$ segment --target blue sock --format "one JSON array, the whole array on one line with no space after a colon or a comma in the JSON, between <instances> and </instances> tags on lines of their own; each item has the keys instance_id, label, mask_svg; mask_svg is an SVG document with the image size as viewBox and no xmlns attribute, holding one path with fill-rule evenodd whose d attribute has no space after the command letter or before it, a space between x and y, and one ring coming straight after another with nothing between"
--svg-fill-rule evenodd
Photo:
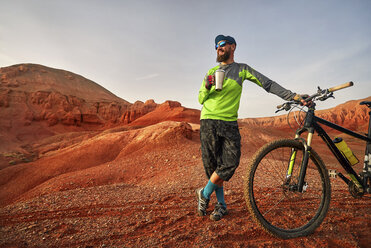
<instances>
[{"instance_id":1,"label":"blue sock","mask_svg":"<svg viewBox=\"0 0 371 248\"><path fill-rule=\"evenodd\" d=\"M224 197L224 189L222 185L222 187L218 186L215 189L216 194L217 198L217 201L223 205L225 208L226 206L226 205Z\"/></svg>"},{"instance_id":2,"label":"blue sock","mask_svg":"<svg viewBox=\"0 0 371 248\"><path fill-rule=\"evenodd\" d=\"M211 180L209 180L207 184L204 188L202 194L203 192L203 196L207 199L210 199L210 197L214 190L216 189L217 185L211 182Z\"/></svg>"}]
</instances>

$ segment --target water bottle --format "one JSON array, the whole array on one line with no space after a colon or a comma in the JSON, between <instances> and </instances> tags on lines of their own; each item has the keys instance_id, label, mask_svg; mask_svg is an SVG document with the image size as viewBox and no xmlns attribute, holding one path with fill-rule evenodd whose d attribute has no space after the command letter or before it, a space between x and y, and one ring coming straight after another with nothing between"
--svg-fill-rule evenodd
<instances>
[{"instance_id":1,"label":"water bottle","mask_svg":"<svg viewBox=\"0 0 371 248\"><path fill-rule=\"evenodd\" d=\"M223 87L223 84L225 76L225 70L219 69L215 71L215 90L217 91L221 91Z\"/></svg>"},{"instance_id":2,"label":"water bottle","mask_svg":"<svg viewBox=\"0 0 371 248\"><path fill-rule=\"evenodd\" d=\"M349 162L352 166L353 166L359 162L359 161L352 151L351 150L347 145L345 141L340 137L336 137L333 141L338 149L340 150L343 155Z\"/></svg>"}]
</instances>

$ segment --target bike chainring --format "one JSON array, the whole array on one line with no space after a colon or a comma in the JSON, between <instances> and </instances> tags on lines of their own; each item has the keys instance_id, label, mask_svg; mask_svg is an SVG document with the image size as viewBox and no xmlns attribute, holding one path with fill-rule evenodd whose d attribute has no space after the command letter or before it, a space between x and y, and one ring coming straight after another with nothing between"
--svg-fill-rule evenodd
<instances>
[{"instance_id":1,"label":"bike chainring","mask_svg":"<svg viewBox=\"0 0 371 248\"><path fill-rule=\"evenodd\" d=\"M358 188L354 183L353 181L350 181L348 185L349 187L349 191L351 195L355 198L360 198L364 195L364 191L363 190Z\"/></svg>"}]
</instances>

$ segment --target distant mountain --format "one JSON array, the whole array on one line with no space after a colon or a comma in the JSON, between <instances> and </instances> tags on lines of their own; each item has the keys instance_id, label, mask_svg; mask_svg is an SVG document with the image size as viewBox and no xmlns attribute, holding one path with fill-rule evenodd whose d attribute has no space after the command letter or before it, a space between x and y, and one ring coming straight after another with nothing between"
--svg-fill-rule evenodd
<instances>
[{"instance_id":1,"label":"distant mountain","mask_svg":"<svg viewBox=\"0 0 371 248\"><path fill-rule=\"evenodd\" d=\"M24 145L39 139L67 132L89 130L100 130L119 125L126 125L156 109L158 105L152 99L145 102L138 101L133 104L116 96L98 84L79 75L67 71L34 64L20 64L7 67L0 68L0 139L0 152L15 149L20 145ZM176 119L179 121L198 122L199 110L192 110L181 107L176 109L179 117L179 112L186 111L192 113ZM180 107L180 103L176 103L166 110L166 114L161 119L161 114L157 114L156 120L146 120L152 124L166 120L170 113L175 106Z\"/></svg>"},{"instance_id":2,"label":"distant mountain","mask_svg":"<svg viewBox=\"0 0 371 248\"><path fill-rule=\"evenodd\" d=\"M99 131L118 126L144 127L165 121L175 121L199 124L200 111L183 107L178 101L167 101L159 105L152 100L144 102L138 101L133 104L116 96L98 84L79 75L67 71L34 64L20 64L7 67L0 68L0 152L15 151L26 152L28 146L42 139L65 133L87 131ZM318 116L354 130L366 131L368 122L368 107L358 105L362 100L371 100L371 96L365 99L350 101L328 110L317 111ZM240 124L254 126L274 126L284 128L288 127L286 114L281 116L261 118L249 118L240 120ZM290 124L295 126L294 114L290 114Z\"/></svg>"},{"instance_id":3,"label":"distant mountain","mask_svg":"<svg viewBox=\"0 0 371 248\"><path fill-rule=\"evenodd\" d=\"M359 105L360 102L365 101L371 101L371 96L364 99L356 100L352 100L345 103L339 105L333 108L325 110L320 110L316 111L316 115L321 118L325 119L329 121L353 130L358 131L367 131L368 124L369 120L369 108L363 105ZM294 115L296 114L297 118L302 121L304 116L302 112L299 116L297 111L292 113L291 112L288 120L287 118L287 114L273 117L254 118L250 118L242 119L241 122L246 125L257 126L275 126L281 128L286 128L290 125L288 123L293 126L297 126L296 121ZM300 115L301 119L299 117Z\"/></svg>"}]
</instances>

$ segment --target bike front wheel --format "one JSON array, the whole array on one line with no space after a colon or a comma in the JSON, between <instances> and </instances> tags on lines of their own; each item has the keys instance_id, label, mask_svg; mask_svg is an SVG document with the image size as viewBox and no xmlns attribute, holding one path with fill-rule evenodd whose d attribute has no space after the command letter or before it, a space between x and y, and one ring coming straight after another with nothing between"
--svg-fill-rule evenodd
<instances>
[{"instance_id":1,"label":"bike front wheel","mask_svg":"<svg viewBox=\"0 0 371 248\"><path fill-rule=\"evenodd\" d=\"M284 139L271 142L262 147L254 156L252 162L248 167L247 176L245 180L245 199L249 210L254 220L258 222L265 230L274 235L281 238L291 238L308 235L314 231L322 222L326 215L329 206L331 194L331 188L328 173L322 160L314 150L311 150L305 177L303 190L299 193L298 186L298 182L301 165L305 151L303 144L295 140Z\"/></svg>"}]
</instances>

